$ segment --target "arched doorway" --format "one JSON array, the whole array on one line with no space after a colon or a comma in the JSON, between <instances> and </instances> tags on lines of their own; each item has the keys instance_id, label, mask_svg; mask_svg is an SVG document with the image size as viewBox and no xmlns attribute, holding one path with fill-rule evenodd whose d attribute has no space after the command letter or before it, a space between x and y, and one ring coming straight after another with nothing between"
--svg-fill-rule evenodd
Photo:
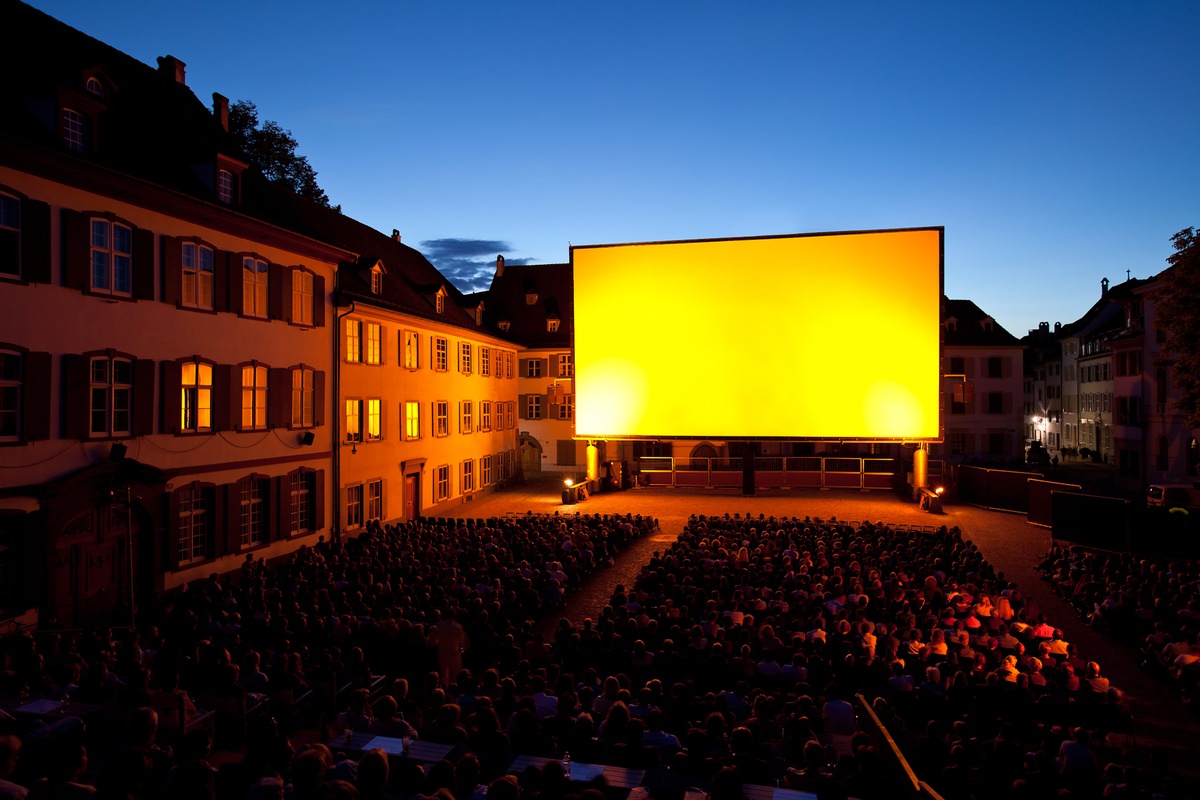
<instances>
[{"instance_id":1,"label":"arched doorway","mask_svg":"<svg viewBox=\"0 0 1200 800\"><path fill-rule=\"evenodd\" d=\"M706 442L693 447L690 457L692 470L701 470L710 468L712 461L718 457L717 450L710 444Z\"/></svg>"},{"instance_id":2,"label":"arched doorway","mask_svg":"<svg viewBox=\"0 0 1200 800\"><path fill-rule=\"evenodd\" d=\"M527 434L521 434L520 439L520 453L522 473L526 479L539 477L542 471L542 458L543 452L540 442L535 438Z\"/></svg>"}]
</instances>

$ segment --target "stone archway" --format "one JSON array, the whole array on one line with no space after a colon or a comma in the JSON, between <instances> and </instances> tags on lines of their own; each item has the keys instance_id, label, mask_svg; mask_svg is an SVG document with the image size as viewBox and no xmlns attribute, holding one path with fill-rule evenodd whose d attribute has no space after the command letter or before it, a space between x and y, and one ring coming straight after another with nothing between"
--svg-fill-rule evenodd
<instances>
[{"instance_id":1,"label":"stone archway","mask_svg":"<svg viewBox=\"0 0 1200 800\"><path fill-rule=\"evenodd\" d=\"M520 454L522 475L527 479L539 477L542 471L543 450L540 443L536 438L523 433L520 437Z\"/></svg>"}]
</instances>

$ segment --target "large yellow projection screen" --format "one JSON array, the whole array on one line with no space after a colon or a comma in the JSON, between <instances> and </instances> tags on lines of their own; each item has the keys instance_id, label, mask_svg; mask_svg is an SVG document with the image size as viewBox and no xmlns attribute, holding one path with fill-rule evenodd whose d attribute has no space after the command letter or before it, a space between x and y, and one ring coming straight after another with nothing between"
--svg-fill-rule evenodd
<instances>
[{"instance_id":1,"label":"large yellow projection screen","mask_svg":"<svg viewBox=\"0 0 1200 800\"><path fill-rule=\"evenodd\" d=\"M834 439L931 441L940 438L940 308L943 268L943 228L928 228L754 238L573 247L576 436L582 438Z\"/></svg>"}]
</instances>

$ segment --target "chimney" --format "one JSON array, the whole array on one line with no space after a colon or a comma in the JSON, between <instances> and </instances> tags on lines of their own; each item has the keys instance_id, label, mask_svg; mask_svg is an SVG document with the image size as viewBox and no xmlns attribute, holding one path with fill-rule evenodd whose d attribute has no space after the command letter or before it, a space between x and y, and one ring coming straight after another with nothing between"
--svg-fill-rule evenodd
<instances>
[{"instance_id":1,"label":"chimney","mask_svg":"<svg viewBox=\"0 0 1200 800\"><path fill-rule=\"evenodd\" d=\"M1049 323L1045 321L1039 323L1039 333L1049 333Z\"/></svg>"},{"instance_id":2,"label":"chimney","mask_svg":"<svg viewBox=\"0 0 1200 800\"><path fill-rule=\"evenodd\" d=\"M229 128L229 99L221 94L214 92L212 96L213 100L213 115L224 131L228 132Z\"/></svg>"},{"instance_id":3,"label":"chimney","mask_svg":"<svg viewBox=\"0 0 1200 800\"><path fill-rule=\"evenodd\" d=\"M392 237L395 242L400 243L402 239L401 235L398 229L393 229L392 233Z\"/></svg>"},{"instance_id":4,"label":"chimney","mask_svg":"<svg viewBox=\"0 0 1200 800\"><path fill-rule=\"evenodd\" d=\"M498 255L496 261L496 278L503 277L505 265L505 260L503 255Z\"/></svg>"},{"instance_id":5,"label":"chimney","mask_svg":"<svg viewBox=\"0 0 1200 800\"><path fill-rule=\"evenodd\" d=\"M181 85L186 86L185 67L185 63L170 55L158 57L159 73Z\"/></svg>"},{"instance_id":6,"label":"chimney","mask_svg":"<svg viewBox=\"0 0 1200 800\"><path fill-rule=\"evenodd\" d=\"M1109 285L1109 281L1107 278L1103 278L1101 282L1101 287L1102 291L1101 296L1102 298L1106 297Z\"/></svg>"},{"instance_id":7,"label":"chimney","mask_svg":"<svg viewBox=\"0 0 1200 800\"><path fill-rule=\"evenodd\" d=\"M1056 334L1060 333L1062 325L1061 322L1056 321L1054 324L1054 330L1055 334Z\"/></svg>"}]
</instances>

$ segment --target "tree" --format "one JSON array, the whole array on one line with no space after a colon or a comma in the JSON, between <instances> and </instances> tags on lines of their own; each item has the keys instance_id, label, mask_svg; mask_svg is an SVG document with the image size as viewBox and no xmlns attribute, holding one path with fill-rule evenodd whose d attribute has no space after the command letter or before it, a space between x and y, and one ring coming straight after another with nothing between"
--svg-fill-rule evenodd
<instances>
[{"instance_id":1,"label":"tree","mask_svg":"<svg viewBox=\"0 0 1200 800\"><path fill-rule=\"evenodd\" d=\"M250 101L239 100L230 107L229 120L229 131L236 143L269 180L281 184L296 194L310 199L325 207L332 207L328 197L316 182L317 173L306 157L297 153L298 142L291 131L283 129L276 121L269 120L260 125L256 104ZM335 210L341 211L338 205Z\"/></svg>"},{"instance_id":2,"label":"tree","mask_svg":"<svg viewBox=\"0 0 1200 800\"><path fill-rule=\"evenodd\" d=\"M1186 415L1186 425L1191 428L1200 428L1200 235L1192 226L1175 234L1171 239L1175 252L1166 260L1172 265L1160 275L1159 287L1155 295L1157 326L1167 334L1161 363L1169 366L1175 388L1179 396L1175 406Z\"/></svg>"}]
</instances>

